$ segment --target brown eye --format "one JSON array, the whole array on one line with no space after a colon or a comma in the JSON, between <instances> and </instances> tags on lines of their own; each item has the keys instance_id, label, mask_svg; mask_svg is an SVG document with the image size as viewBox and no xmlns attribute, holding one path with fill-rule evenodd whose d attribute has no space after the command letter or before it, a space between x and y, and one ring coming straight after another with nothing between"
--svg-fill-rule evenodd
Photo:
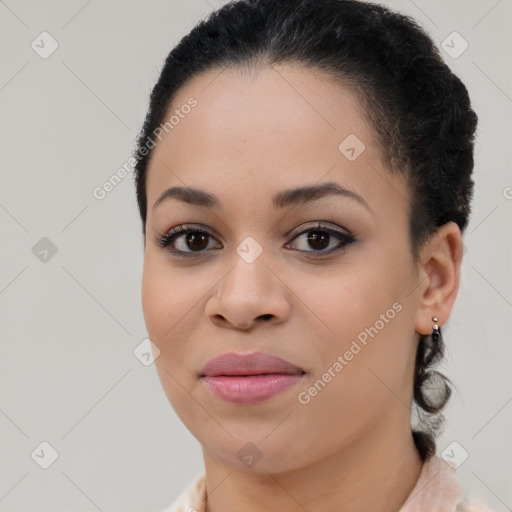
<instances>
[{"instance_id":1,"label":"brown eye","mask_svg":"<svg viewBox=\"0 0 512 512\"><path fill-rule=\"evenodd\" d=\"M211 247L211 243L216 241L212 233L206 228L199 229L198 227L178 226L159 236L155 242L158 247L165 248L171 253L177 256L198 256L210 251ZM223 248L219 244L216 248Z\"/></svg>"},{"instance_id":2,"label":"brown eye","mask_svg":"<svg viewBox=\"0 0 512 512\"><path fill-rule=\"evenodd\" d=\"M344 232L321 226L317 226L303 231L293 238L289 245L295 245L294 249L296 249L300 252L308 253L314 257L324 256L336 251L344 249L350 244L356 241L354 236Z\"/></svg>"},{"instance_id":3,"label":"brown eye","mask_svg":"<svg viewBox=\"0 0 512 512\"><path fill-rule=\"evenodd\" d=\"M309 231L308 242L311 247L316 250L322 250L326 248L329 244L330 238L332 236L324 231Z\"/></svg>"},{"instance_id":4,"label":"brown eye","mask_svg":"<svg viewBox=\"0 0 512 512\"><path fill-rule=\"evenodd\" d=\"M185 244L186 242L187 247L194 251L200 251L206 248L208 244L209 235L205 233L199 232L193 232L187 234Z\"/></svg>"}]
</instances>

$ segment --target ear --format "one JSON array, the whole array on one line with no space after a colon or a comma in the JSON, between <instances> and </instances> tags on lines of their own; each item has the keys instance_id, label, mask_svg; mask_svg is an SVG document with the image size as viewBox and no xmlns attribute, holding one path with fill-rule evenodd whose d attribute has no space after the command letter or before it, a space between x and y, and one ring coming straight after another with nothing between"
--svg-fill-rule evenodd
<instances>
[{"instance_id":1,"label":"ear","mask_svg":"<svg viewBox=\"0 0 512 512\"><path fill-rule=\"evenodd\" d=\"M432 317L438 317L438 325L443 326L449 318L458 290L460 277L460 266L462 258L462 236L459 226L451 221L438 228L436 232L425 244L420 253L419 274L420 290L419 305L415 321L415 331L421 334L431 334L433 324Z\"/></svg>"}]
</instances>

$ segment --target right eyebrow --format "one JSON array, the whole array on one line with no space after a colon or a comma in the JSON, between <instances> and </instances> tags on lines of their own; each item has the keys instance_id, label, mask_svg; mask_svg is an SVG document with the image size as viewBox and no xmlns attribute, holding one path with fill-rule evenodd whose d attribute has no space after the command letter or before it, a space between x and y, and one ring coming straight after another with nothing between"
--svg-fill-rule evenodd
<instances>
[{"instance_id":1,"label":"right eyebrow","mask_svg":"<svg viewBox=\"0 0 512 512\"><path fill-rule=\"evenodd\" d=\"M202 190L188 187L183 187L175 186L164 191L155 202L152 208L153 210L162 202L174 199L190 204L210 208L219 208L221 205L220 201L214 196Z\"/></svg>"}]
</instances>

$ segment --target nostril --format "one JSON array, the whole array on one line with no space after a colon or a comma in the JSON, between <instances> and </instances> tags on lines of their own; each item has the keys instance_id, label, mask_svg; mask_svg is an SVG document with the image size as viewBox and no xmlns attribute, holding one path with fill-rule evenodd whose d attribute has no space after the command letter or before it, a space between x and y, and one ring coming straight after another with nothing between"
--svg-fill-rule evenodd
<instances>
[{"instance_id":1,"label":"nostril","mask_svg":"<svg viewBox=\"0 0 512 512\"><path fill-rule=\"evenodd\" d=\"M260 315L258 318L265 320L268 320L272 318L274 316L271 314L263 314L265 315Z\"/></svg>"}]
</instances>

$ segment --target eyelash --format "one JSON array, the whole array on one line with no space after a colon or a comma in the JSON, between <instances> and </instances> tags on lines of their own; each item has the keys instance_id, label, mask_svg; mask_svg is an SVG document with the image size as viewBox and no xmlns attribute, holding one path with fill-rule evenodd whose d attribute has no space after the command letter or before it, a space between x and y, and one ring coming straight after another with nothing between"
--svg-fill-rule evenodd
<instances>
[{"instance_id":1,"label":"eyelash","mask_svg":"<svg viewBox=\"0 0 512 512\"><path fill-rule=\"evenodd\" d=\"M316 231L325 232L341 240L336 247L326 251L311 251L297 250L300 252L310 254L312 258L318 258L326 256L336 252L345 250L348 246L356 241L354 233L347 233L333 229L323 225L320 222L316 225L303 230L294 235L290 242L309 232ZM168 247L172 243L180 236L185 234L196 233L206 234L215 239L215 235L210 228L204 227L199 228L194 226L183 225L179 225L166 232L158 234L155 243L159 247L163 249ZM175 256L185 258L195 258L203 256L207 250L197 251L182 251L171 247L167 250Z\"/></svg>"}]
</instances>

